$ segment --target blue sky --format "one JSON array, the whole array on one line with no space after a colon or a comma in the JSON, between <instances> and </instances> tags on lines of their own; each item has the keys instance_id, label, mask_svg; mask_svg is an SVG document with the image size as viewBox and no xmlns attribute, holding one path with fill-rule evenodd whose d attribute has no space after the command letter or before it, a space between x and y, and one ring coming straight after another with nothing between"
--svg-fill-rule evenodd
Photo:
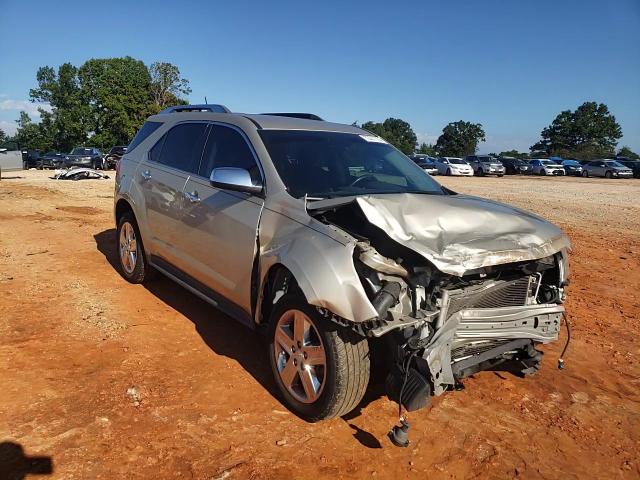
<instances>
[{"instance_id":1,"label":"blue sky","mask_svg":"<svg viewBox=\"0 0 640 480\"><path fill-rule=\"evenodd\" d=\"M488 141L480 146L480 153L515 148L526 151L557 113L591 100L606 103L622 126L624 136L619 145L628 145L640 153L640 0L571 0L411 2L336 2L160 1L50 1L0 0L0 127L11 132L20 109L35 110L26 101L38 67L69 62L80 66L86 59L129 55L149 63L160 60L175 63L192 83L191 102L222 102L235 111L309 111L338 122L382 121L391 115L408 121L421 139L433 143L446 123L462 119L483 124Z\"/></svg>"}]
</instances>

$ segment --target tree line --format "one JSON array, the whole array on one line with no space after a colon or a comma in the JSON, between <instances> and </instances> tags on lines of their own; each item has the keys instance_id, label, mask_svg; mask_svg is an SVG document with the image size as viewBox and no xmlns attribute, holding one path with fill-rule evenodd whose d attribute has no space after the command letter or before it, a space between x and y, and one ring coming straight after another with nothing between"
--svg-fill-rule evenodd
<instances>
[{"instance_id":1,"label":"tree line","mask_svg":"<svg viewBox=\"0 0 640 480\"><path fill-rule=\"evenodd\" d=\"M574 111L566 110L557 115L551 124L542 130L540 140L530 147L529 153L515 150L489 153L494 157L539 158L554 156L588 160L596 158L610 158L615 156L617 143L622 136L622 129L605 104L593 102L585 102ZM395 118L389 118L382 123L364 122L361 127L380 136L408 155L415 153L436 156L462 157L475 154L480 143L487 139L482 124L462 120L450 123L444 127L435 144L418 143L416 134L408 123L403 120ZM617 151L617 155L636 159L640 156L625 146Z\"/></svg>"},{"instance_id":2,"label":"tree line","mask_svg":"<svg viewBox=\"0 0 640 480\"><path fill-rule=\"evenodd\" d=\"M49 105L50 109L39 108L40 122L35 123L25 111L20 112L16 134L9 138L2 131L0 141L12 142L22 149L52 150L66 152L79 145L89 145L104 149L117 145L127 145L148 116L157 113L166 106L187 103L185 99L191 92L188 80L182 77L178 67L166 62L157 62L147 66L141 61L128 56L121 58L91 59L79 67L66 63L55 69L48 66L39 68L36 74L37 87L29 91L29 99L34 102L43 102Z\"/></svg>"},{"instance_id":3,"label":"tree line","mask_svg":"<svg viewBox=\"0 0 640 480\"><path fill-rule=\"evenodd\" d=\"M52 150L68 152L75 146L88 145L106 149L112 146L128 144L147 117L170 105L184 104L191 91L188 80L182 77L178 67L166 62L157 62L147 66L141 61L128 56L121 58L91 59L79 67L66 63L55 69L48 66L39 68L36 74L37 87L29 91L29 100L48 104L51 110L39 108L40 122L34 122L24 110L17 121L17 133L9 138L0 129L0 144L11 142L22 149ZM586 101L574 111L568 110L560 112L549 126L542 130L539 141L532 145L529 152L506 151L490 155L529 158L554 156L583 159L612 157L622 133L620 126L605 104ZM434 144L418 143L417 136L408 122L398 118L388 118L382 123L366 121L360 127L380 136L407 155L418 154L459 157L475 154L486 137L482 124L460 120L447 124ZM618 151L618 155L634 158L640 158L626 146Z\"/></svg>"}]
</instances>

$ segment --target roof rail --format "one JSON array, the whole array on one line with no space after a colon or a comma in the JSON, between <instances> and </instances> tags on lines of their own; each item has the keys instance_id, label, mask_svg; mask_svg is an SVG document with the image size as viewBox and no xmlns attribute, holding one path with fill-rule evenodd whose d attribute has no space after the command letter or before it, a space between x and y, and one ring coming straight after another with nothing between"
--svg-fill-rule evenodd
<instances>
[{"instance_id":1,"label":"roof rail","mask_svg":"<svg viewBox=\"0 0 640 480\"><path fill-rule=\"evenodd\" d=\"M226 106L218 104L194 104L192 105L178 105L166 108L159 113L164 114L182 112L203 112L226 113L232 113Z\"/></svg>"},{"instance_id":2,"label":"roof rail","mask_svg":"<svg viewBox=\"0 0 640 480\"><path fill-rule=\"evenodd\" d=\"M313 120L320 121L325 121L317 115L310 113L263 113L260 115L265 115L278 116L294 118Z\"/></svg>"}]
</instances>

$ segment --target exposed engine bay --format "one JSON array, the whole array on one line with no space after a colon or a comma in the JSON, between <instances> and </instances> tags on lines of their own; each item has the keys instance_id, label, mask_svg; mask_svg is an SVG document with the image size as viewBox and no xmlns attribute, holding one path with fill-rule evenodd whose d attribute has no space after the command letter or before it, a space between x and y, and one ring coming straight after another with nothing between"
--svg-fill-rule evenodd
<instances>
[{"instance_id":1,"label":"exposed engine bay","mask_svg":"<svg viewBox=\"0 0 640 480\"><path fill-rule=\"evenodd\" d=\"M458 248L459 234L443 229L434 236L435 224L394 225L386 223L388 218L407 218L406 209L415 207L400 204L405 200L400 197L388 200L372 197L328 200L313 203L308 212L318 220L352 237L355 243L353 262L365 292L378 315L377 319L359 327L370 338L379 338L387 345L393 360L387 379L387 395L411 411L428 405L430 397L461 386L461 380L481 370L500 369L523 375L534 374L539 367L542 354L534 346L557 340L563 313L564 287L568 284L567 237L561 233L551 242L532 240L536 217L526 217L518 225L525 233L512 230L504 235L498 226L484 225L465 237ZM460 196L466 212L477 198ZM386 208L404 210L401 214L385 215ZM464 225L467 218L454 219L460 225ZM428 236L435 240L430 243L424 239ZM419 218L430 216L423 211ZM446 263L452 256L457 260ZM469 222L479 221L470 217Z\"/></svg>"}]
</instances>

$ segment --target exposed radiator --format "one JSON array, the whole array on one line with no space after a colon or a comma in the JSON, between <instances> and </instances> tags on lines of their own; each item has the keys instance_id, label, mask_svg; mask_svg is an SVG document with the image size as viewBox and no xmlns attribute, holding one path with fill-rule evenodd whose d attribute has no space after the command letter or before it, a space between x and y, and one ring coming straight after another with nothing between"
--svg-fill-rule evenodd
<instances>
[{"instance_id":1,"label":"exposed radiator","mask_svg":"<svg viewBox=\"0 0 640 480\"><path fill-rule=\"evenodd\" d=\"M526 305L532 290L535 290L535 282L537 282L537 277L529 276L525 276L509 281L501 281L494 283L488 282L489 286L484 285L477 287L473 287L449 292L449 304L447 313L449 316L463 309L470 308L494 308Z\"/></svg>"}]
</instances>

